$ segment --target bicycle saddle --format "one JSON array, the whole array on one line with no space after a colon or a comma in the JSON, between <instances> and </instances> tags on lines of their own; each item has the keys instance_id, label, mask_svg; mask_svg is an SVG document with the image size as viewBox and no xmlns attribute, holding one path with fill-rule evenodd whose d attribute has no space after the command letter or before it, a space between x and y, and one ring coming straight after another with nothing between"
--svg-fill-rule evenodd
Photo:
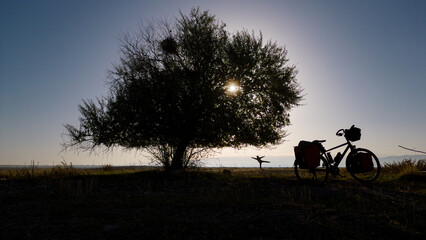
<instances>
[{"instance_id":1,"label":"bicycle saddle","mask_svg":"<svg viewBox=\"0 0 426 240\"><path fill-rule=\"evenodd\" d=\"M315 140L312 142L319 143L323 143L327 141L325 140Z\"/></svg>"}]
</instances>

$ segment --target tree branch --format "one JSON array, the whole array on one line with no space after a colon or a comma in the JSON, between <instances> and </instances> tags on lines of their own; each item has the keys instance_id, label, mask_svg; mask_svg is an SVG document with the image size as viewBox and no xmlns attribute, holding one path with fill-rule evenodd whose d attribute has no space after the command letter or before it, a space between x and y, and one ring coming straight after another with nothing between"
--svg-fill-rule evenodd
<instances>
[{"instance_id":1,"label":"tree branch","mask_svg":"<svg viewBox=\"0 0 426 240\"><path fill-rule=\"evenodd\" d=\"M398 145L398 147L411 151L421 153L426 154L426 152L412 149L404 147L400 145Z\"/></svg>"}]
</instances>

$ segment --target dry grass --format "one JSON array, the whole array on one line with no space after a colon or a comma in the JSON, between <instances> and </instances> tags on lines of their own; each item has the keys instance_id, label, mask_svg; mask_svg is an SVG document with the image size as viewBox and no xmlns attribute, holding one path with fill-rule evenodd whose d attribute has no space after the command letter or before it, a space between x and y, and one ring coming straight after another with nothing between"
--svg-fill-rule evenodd
<instances>
[{"instance_id":1,"label":"dry grass","mask_svg":"<svg viewBox=\"0 0 426 240\"><path fill-rule=\"evenodd\" d=\"M141 170L136 167L114 167L110 164L104 165L98 168L76 168L70 163L65 162L67 161L62 161L60 165L57 165L53 167L40 167L32 161L29 166L20 168L6 168L0 169L0 179L5 180L22 180L41 179L39 178L48 179L68 178L72 177L85 176L110 175L116 175L118 174L133 173Z\"/></svg>"},{"instance_id":2,"label":"dry grass","mask_svg":"<svg viewBox=\"0 0 426 240\"><path fill-rule=\"evenodd\" d=\"M384 170L394 173L399 173L407 171L407 169L409 170L426 171L426 159L420 160L416 160L406 159L400 162L386 163L384 165Z\"/></svg>"},{"instance_id":3,"label":"dry grass","mask_svg":"<svg viewBox=\"0 0 426 240\"><path fill-rule=\"evenodd\" d=\"M144 238L149 239L226 239L237 238L260 239L385 239L389 237L397 237L402 239L419 238L424 235L426 199L424 182L379 181L367 188L351 178L331 179L324 185L306 184L297 181L292 168L268 168L261 170L254 168L201 168L188 171L167 173L161 170L119 169L108 166L97 169L76 169L70 164L63 164L51 169L43 169L34 165L18 171L0 171L5 181L0 181L0 233L0 239L22 239L30 236L37 239L126 239Z\"/></svg>"},{"instance_id":4,"label":"dry grass","mask_svg":"<svg viewBox=\"0 0 426 240\"><path fill-rule=\"evenodd\" d=\"M425 176L426 166L426 159L420 160L416 160L406 159L400 162L386 163L385 163L383 167L383 171L382 172L386 175L392 175L397 178L400 179L417 179L422 180L420 179L426 180L426 174Z\"/></svg>"},{"instance_id":5,"label":"dry grass","mask_svg":"<svg viewBox=\"0 0 426 240\"><path fill-rule=\"evenodd\" d=\"M11 169L10 168L0 169L0 179L7 180L26 180L40 178L49 178L54 179L81 176L115 175L135 173L142 169L135 167L124 167L120 168L114 167L110 164L104 165L98 168L84 169L75 168L72 164L62 160L61 164L54 167L40 167L32 161L28 167ZM282 178L294 180L295 178L293 168L265 168L261 170L257 168L197 168L191 172L200 172L216 174L228 179L248 179L246 178L277 179ZM382 176L378 178L385 182L390 179L394 179L414 177L424 176L426 169L426 160L415 160L407 159L400 162L386 163L382 166ZM347 176L345 169L341 168L341 173ZM332 179L334 177L328 176Z\"/></svg>"},{"instance_id":6,"label":"dry grass","mask_svg":"<svg viewBox=\"0 0 426 240\"><path fill-rule=\"evenodd\" d=\"M384 239L395 236L402 239L408 239L424 236L426 200L425 195L417 193L426 186L415 182L379 182L369 187L363 186L351 178L331 179L325 185L307 184L297 181L291 168L279 169L195 169L190 171L169 173L159 170L131 170L101 168L94 170L84 170L74 169L70 164L50 171L59 173L43 176L44 169L35 169L27 168L27 173L13 175L14 180L0 181L0 216L0 239L25 238L29 236L40 239L133 239L137 238L156 239L228 239L237 238L260 239Z\"/></svg>"}]
</instances>

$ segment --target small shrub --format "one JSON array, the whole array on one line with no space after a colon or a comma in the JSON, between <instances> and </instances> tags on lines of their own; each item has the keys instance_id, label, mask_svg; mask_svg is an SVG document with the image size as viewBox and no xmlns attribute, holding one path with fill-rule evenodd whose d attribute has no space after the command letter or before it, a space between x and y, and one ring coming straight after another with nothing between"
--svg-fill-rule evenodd
<instances>
[{"instance_id":1,"label":"small shrub","mask_svg":"<svg viewBox=\"0 0 426 240\"><path fill-rule=\"evenodd\" d=\"M64 160L65 161L61 161L61 165L58 165L45 171L44 175L47 176L55 178L63 178L76 176L85 174L84 173L84 170L79 170L73 167L72 162L69 163L69 164Z\"/></svg>"},{"instance_id":2,"label":"small shrub","mask_svg":"<svg viewBox=\"0 0 426 240\"><path fill-rule=\"evenodd\" d=\"M418 160L416 163L416 168L420 171L426 171L426 159L421 159L423 160Z\"/></svg>"},{"instance_id":3,"label":"small shrub","mask_svg":"<svg viewBox=\"0 0 426 240\"><path fill-rule=\"evenodd\" d=\"M102 165L102 171L106 172L113 171L113 166L110 164L105 164L107 165Z\"/></svg>"}]
</instances>

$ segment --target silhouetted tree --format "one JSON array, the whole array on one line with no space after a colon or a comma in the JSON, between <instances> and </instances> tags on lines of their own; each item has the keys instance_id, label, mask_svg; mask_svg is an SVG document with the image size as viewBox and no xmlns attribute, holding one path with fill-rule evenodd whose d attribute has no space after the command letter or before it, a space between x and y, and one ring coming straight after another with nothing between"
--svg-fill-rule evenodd
<instances>
[{"instance_id":1,"label":"silhouetted tree","mask_svg":"<svg viewBox=\"0 0 426 240\"><path fill-rule=\"evenodd\" d=\"M285 49L270 41L264 43L262 37L243 31L231 34L226 31L224 23L220 23L207 11L192 9L188 17L182 14L173 24L161 23L151 23L140 28L138 32L125 35L122 42L120 63L115 66L110 75L110 94L95 101L88 100L79 105L80 117L79 126L65 125L67 138L63 144L65 148L73 147L86 150L102 145L108 147L121 146L126 148L146 150L167 169L182 169L189 165L192 159L201 157L210 150L226 147L238 148L247 146L266 147L279 143L285 135L284 127L289 123L288 111L299 103L301 96L301 90L296 81L296 71L294 66L289 66Z\"/></svg>"},{"instance_id":2,"label":"silhouetted tree","mask_svg":"<svg viewBox=\"0 0 426 240\"><path fill-rule=\"evenodd\" d=\"M261 157L257 155L258 156L254 157L251 158L259 162L260 168L261 170L262 168L262 163L270 163L270 161L261 160L266 156L263 156Z\"/></svg>"}]
</instances>

